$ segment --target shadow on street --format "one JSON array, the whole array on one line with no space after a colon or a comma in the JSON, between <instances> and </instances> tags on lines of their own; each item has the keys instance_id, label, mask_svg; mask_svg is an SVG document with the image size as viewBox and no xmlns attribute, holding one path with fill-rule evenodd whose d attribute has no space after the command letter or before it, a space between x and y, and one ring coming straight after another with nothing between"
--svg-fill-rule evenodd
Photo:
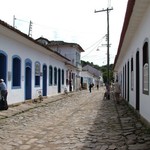
<instances>
[{"instance_id":1,"label":"shadow on street","mask_svg":"<svg viewBox=\"0 0 150 150\"><path fill-rule=\"evenodd\" d=\"M137 116L133 113L124 100L122 100L120 104L116 104L114 100L113 93L110 100L105 100L103 99L101 105L99 102L99 108L94 122L93 125L89 131L85 140L85 143L81 150L136 150L149 150L150 148L150 133L147 132L147 128L143 125Z\"/></svg>"}]
</instances>

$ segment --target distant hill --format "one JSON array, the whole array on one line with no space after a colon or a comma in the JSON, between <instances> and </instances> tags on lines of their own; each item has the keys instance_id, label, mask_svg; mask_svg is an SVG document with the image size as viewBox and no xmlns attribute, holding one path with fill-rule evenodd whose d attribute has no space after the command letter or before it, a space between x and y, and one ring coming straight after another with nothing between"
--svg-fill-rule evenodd
<instances>
[{"instance_id":1,"label":"distant hill","mask_svg":"<svg viewBox=\"0 0 150 150\"><path fill-rule=\"evenodd\" d=\"M103 78L105 84L107 81L107 75L108 71L107 66L108 65L100 66L93 64L93 62L90 62L81 60L81 63L82 67L87 66L85 65L89 65L93 67L98 70L100 70L103 74ZM110 81L113 82L114 81L113 74L113 64L110 64L109 68L110 70L109 74L110 78Z\"/></svg>"}]
</instances>

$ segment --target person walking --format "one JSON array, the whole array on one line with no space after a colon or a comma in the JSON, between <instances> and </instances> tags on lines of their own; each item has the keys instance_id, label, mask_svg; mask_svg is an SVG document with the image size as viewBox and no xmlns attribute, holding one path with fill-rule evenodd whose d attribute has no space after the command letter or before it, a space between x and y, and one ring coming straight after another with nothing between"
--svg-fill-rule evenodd
<instances>
[{"instance_id":1,"label":"person walking","mask_svg":"<svg viewBox=\"0 0 150 150\"><path fill-rule=\"evenodd\" d=\"M3 79L0 79L0 110L7 110L8 108L7 100L7 96L8 92L7 91L7 87Z\"/></svg>"},{"instance_id":2,"label":"person walking","mask_svg":"<svg viewBox=\"0 0 150 150\"><path fill-rule=\"evenodd\" d=\"M119 105L120 101L120 97L121 89L119 82L118 84L118 80L116 80L116 82L114 84L114 92L116 101Z\"/></svg>"},{"instance_id":3,"label":"person walking","mask_svg":"<svg viewBox=\"0 0 150 150\"><path fill-rule=\"evenodd\" d=\"M92 87L92 83L89 84L89 90L91 94L91 90L93 86Z\"/></svg>"}]
</instances>

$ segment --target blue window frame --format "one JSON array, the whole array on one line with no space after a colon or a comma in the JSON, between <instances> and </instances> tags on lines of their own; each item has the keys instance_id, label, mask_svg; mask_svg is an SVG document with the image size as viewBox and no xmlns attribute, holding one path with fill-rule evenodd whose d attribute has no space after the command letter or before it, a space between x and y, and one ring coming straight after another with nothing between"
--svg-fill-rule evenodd
<instances>
[{"instance_id":1,"label":"blue window frame","mask_svg":"<svg viewBox=\"0 0 150 150\"><path fill-rule=\"evenodd\" d=\"M35 62L35 86L38 86L36 87L40 86L40 74L41 66L39 62Z\"/></svg>"},{"instance_id":2,"label":"blue window frame","mask_svg":"<svg viewBox=\"0 0 150 150\"><path fill-rule=\"evenodd\" d=\"M14 56L12 59L12 87L16 88L20 88L21 86L21 60L19 56Z\"/></svg>"}]
</instances>

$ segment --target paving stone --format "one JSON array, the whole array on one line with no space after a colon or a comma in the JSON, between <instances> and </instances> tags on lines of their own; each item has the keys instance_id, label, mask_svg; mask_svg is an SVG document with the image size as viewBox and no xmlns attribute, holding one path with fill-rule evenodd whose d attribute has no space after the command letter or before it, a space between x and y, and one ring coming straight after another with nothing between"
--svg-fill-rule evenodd
<instances>
[{"instance_id":1,"label":"paving stone","mask_svg":"<svg viewBox=\"0 0 150 150\"><path fill-rule=\"evenodd\" d=\"M22 150L28 150L32 147L29 145L21 145L20 148Z\"/></svg>"},{"instance_id":2,"label":"paving stone","mask_svg":"<svg viewBox=\"0 0 150 150\"><path fill-rule=\"evenodd\" d=\"M26 103L10 108L6 111L0 111L0 147L3 150L26 150L30 149L35 150L64 150L123 150L150 150L150 135L147 131L148 131L140 121L134 115L123 101L118 105L114 102L113 95L111 95L111 101L103 100L104 89L100 87L100 90L93 90L91 94L87 91L82 91L70 93L67 95L60 95L51 97L41 102L43 103Z\"/></svg>"},{"instance_id":3,"label":"paving stone","mask_svg":"<svg viewBox=\"0 0 150 150\"><path fill-rule=\"evenodd\" d=\"M130 145L128 146L128 150L149 150L149 149L146 144L133 144L135 145Z\"/></svg>"},{"instance_id":4,"label":"paving stone","mask_svg":"<svg viewBox=\"0 0 150 150\"><path fill-rule=\"evenodd\" d=\"M26 142L26 144L30 144L34 143L39 139L33 138L35 139L30 139L30 140Z\"/></svg>"},{"instance_id":5,"label":"paving stone","mask_svg":"<svg viewBox=\"0 0 150 150\"><path fill-rule=\"evenodd\" d=\"M108 149L108 145L103 145L100 150L107 150Z\"/></svg>"},{"instance_id":6,"label":"paving stone","mask_svg":"<svg viewBox=\"0 0 150 150\"><path fill-rule=\"evenodd\" d=\"M109 150L116 150L117 149L116 145L110 145L108 149Z\"/></svg>"}]
</instances>

